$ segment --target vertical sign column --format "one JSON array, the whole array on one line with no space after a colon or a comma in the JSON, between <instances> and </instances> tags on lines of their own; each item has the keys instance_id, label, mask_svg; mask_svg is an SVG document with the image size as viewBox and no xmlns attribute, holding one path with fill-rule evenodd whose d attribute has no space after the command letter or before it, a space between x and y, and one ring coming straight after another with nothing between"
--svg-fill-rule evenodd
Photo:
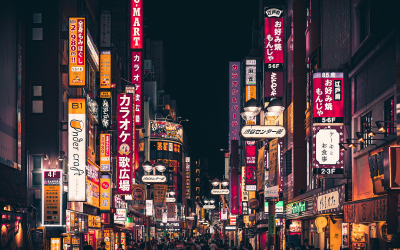
<instances>
[{"instance_id":1,"label":"vertical sign column","mask_svg":"<svg viewBox=\"0 0 400 250\"><path fill-rule=\"evenodd\" d=\"M111 148L110 144L111 134L107 133L108 134L102 134L104 133L100 134L100 171L105 172L110 172L111 170Z\"/></svg>"},{"instance_id":2,"label":"vertical sign column","mask_svg":"<svg viewBox=\"0 0 400 250\"><path fill-rule=\"evenodd\" d=\"M257 65L257 61L254 59L246 59L246 82L245 80L246 88L245 100L246 102L251 99L257 99L257 87L256 83L257 81L256 77Z\"/></svg>"},{"instance_id":3,"label":"vertical sign column","mask_svg":"<svg viewBox=\"0 0 400 250\"><path fill-rule=\"evenodd\" d=\"M68 201L86 201L86 161L86 98L70 98L68 101L68 157L69 160L68 165Z\"/></svg>"},{"instance_id":4,"label":"vertical sign column","mask_svg":"<svg viewBox=\"0 0 400 250\"><path fill-rule=\"evenodd\" d=\"M135 122L136 126L141 126L142 124L142 102L141 104L142 96L142 56L141 52L132 52L132 83L136 85L135 94Z\"/></svg>"},{"instance_id":5,"label":"vertical sign column","mask_svg":"<svg viewBox=\"0 0 400 250\"><path fill-rule=\"evenodd\" d=\"M186 198L189 199L190 199L191 194L190 181L191 180L190 173L190 167L191 169L190 162L190 157L185 157L186 171L186 175L185 173L186 177L185 176L186 184Z\"/></svg>"},{"instance_id":6,"label":"vertical sign column","mask_svg":"<svg viewBox=\"0 0 400 250\"><path fill-rule=\"evenodd\" d=\"M136 103L135 103L134 99L132 101L132 111L133 117L132 128L133 132L132 137L133 142L132 147L132 180L136 179L135 178L135 169L136 171L135 165L137 164L138 160L138 149L139 151L137 144L138 139L135 132L136 131L135 116ZM124 87L127 94L132 94L133 97L134 98L135 98L136 88L134 85L128 85ZM135 182L133 181L132 181L133 183Z\"/></svg>"},{"instance_id":7,"label":"vertical sign column","mask_svg":"<svg viewBox=\"0 0 400 250\"><path fill-rule=\"evenodd\" d=\"M86 39L85 28L85 18L69 18L69 87L85 87L86 84L85 79L85 48L86 44L85 37Z\"/></svg>"},{"instance_id":8,"label":"vertical sign column","mask_svg":"<svg viewBox=\"0 0 400 250\"><path fill-rule=\"evenodd\" d=\"M101 51L100 58L100 88L111 88L111 51L109 50L104 50L106 51Z\"/></svg>"},{"instance_id":9,"label":"vertical sign column","mask_svg":"<svg viewBox=\"0 0 400 250\"><path fill-rule=\"evenodd\" d=\"M132 153L133 145L133 116L132 112L133 102L133 94L118 94L117 101L117 166L117 194L131 194L132 176L132 161L133 157Z\"/></svg>"},{"instance_id":10,"label":"vertical sign column","mask_svg":"<svg viewBox=\"0 0 400 250\"><path fill-rule=\"evenodd\" d=\"M246 141L246 178L245 182L246 186L245 190L248 191L256 191L256 185L257 181L256 176L256 168L257 170L256 163L256 142L254 141Z\"/></svg>"},{"instance_id":11,"label":"vertical sign column","mask_svg":"<svg viewBox=\"0 0 400 250\"><path fill-rule=\"evenodd\" d=\"M130 48L133 49L142 49L143 47L143 0L131 0L131 44Z\"/></svg>"},{"instance_id":12,"label":"vertical sign column","mask_svg":"<svg viewBox=\"0 0 400 250\"><path fill-rule=\"evenodd\" d=\"M229 152L231 152L231 140L239 140L239 146L240 144L239 136L240 128L240 62L229 62Z\"/></svg>"},{"instance_id":13,"label":"vertical sign column","mask_svg":"<svg viewBox=\"0 0 400 250\"><path fill-rule=\"evenodd\" d=\"M44 226L61 226L62 212L62 170L43 170L43 185L42 190L43 194L42 211L42 218Z\"/></svg>"}]
</instances>

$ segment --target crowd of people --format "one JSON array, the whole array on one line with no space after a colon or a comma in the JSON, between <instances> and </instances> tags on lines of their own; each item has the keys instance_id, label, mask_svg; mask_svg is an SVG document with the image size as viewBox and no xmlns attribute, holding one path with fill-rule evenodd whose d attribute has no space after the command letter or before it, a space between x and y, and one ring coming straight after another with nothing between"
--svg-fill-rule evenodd
<instances>
[{"instance_id":1,"label":"crowd of people","mask_svg":"<svg viewBox=\"0 0 400 250\"><path fill-rule=\"evenodd\" d=\"M296 247L292 242L289 246L289 250L322 250L319 248L314 247L316 246L310 245L310 244L308 239L304 239L303 244L301 247ZM343 250L351 250L348 248L342 248L344 249L340 248Z\"/></svg>"}]
</instances>

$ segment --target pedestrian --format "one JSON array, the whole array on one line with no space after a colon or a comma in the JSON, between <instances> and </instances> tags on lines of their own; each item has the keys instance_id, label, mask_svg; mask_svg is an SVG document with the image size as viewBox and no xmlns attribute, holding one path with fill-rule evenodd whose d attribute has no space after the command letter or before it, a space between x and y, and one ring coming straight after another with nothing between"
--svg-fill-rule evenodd
<instances>
[{"instance_id":1,"label":"pedestrian","mask_svg":"<svg viewBox=\"0 0 400 250\"><path fill-rule=\"evenodd\" d=\"M141 250L145 250L146 246L147 245L143 242L142 242L139 247L140 249Z\"/></svg>"},{"instance_id":2,"label":"pedestrian","mask_svg":"<svg viewBox=\"0 0 400 250\"><path fill-rule=\"evenodd\" d=\"M85 245L83 248L83 250L93 250L93 247L90 245Z\"/></svg>"},{"instance_id":3,"label":"pedestrian","mask_svg":"<svg viewBox=\"0 0 400 250\"><path fill-rule=\"evenodd\" d=\"M312 245L310 245L308 249L311 250L315 250L315 247Z\"/></svg>"},{"instance_id":4,"label":"pedestrian","mask_svg":"<svg viewBox=\"0 0 400 250\"><path fill-rule=\"evenodd\" d=\"M212 243L210 245L210 249L213 250L217 250L218 248L214 241L212 241Z\"/></svg>"},{"instance_id":5,"label":"pedestrian","mask_svg":"<svg viewBox=\"0 0 400 250\"><path fill-rule=\"evenodd\" d=\"M307 250L309 245L309 240L308 239L304 239L303 244L301 247L301 250Z\"/></svg>"},{"instance_id":6,"label":"pedestrian","mask_svg":"<svg viewBox=\"0 0 400 250\"><path fill-rule=\"evenodd\" d=\"M295 246L294 243L290 243L289 250L295 250Z\"/></svg>"},{"instance_id":7,"label":"pedestrian","mask_svg":"<svg viewBox=\"0 0 400 250\"><path fill-rule=\"evenodd\" d=\"M175 250L175 248L173 244L173 243L170 242L168 246L168 249L166 250Z\"/></svg>"},{"instance_id":8,"label":"pedestrian","mask_svg":"<svg viewBox=\"0 0 400 250\"><path fill-rule=\"evenodd\" d=\"M100 247L96 250L105 250L106 248L106 243L105 242L101 242L100 245Z\"/></svg>"},{"instance_id":9,"label":"pedestrian","mask_svg":"<svg viewBox=\"0 0 400 250\"><path fill-rule=\"evenodd\" d=\"M122 244L119 244L118 248L116 249L119 250L123 250Z\"/></svg>"}]
</instances>

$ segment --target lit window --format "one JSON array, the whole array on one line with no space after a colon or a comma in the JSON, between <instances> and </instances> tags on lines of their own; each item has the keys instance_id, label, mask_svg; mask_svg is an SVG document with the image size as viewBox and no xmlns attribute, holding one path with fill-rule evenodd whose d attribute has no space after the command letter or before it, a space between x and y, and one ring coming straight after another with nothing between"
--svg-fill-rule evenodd
<instances>
[{"instance_id":1,"label":"lit window","mask_svg":"<svg viewBox=\"0 0 400 250\"><path fill-rule=\"evenodd\" d=\"M43 40L43 28L33 28L32 31L32 40Z\"/></svg>"}]
</instances>

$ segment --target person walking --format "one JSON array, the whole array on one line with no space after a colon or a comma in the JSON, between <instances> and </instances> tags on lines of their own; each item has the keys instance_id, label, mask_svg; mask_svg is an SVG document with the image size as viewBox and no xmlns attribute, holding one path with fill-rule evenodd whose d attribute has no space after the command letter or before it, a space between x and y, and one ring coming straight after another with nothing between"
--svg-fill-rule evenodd
<instances>
[{"instance_id":1,"label":"person walking","mask_svg":"<svg viewBox=\"0 0 400 250\"><path fill-rule=\"evenodd\" d=\"M210 249L211 250L217 250L218 248L218 247L213 240L209 247Z\"/></svg>"}]
</instances>

